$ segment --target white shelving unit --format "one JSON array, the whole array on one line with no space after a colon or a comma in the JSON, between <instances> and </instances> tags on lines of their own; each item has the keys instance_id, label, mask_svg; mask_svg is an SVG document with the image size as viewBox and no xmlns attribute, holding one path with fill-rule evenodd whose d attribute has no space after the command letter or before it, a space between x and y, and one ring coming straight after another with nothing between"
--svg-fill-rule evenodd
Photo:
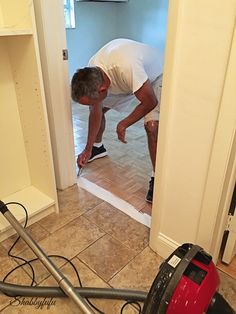
<instances>
[{"instance_id":1,"label":"white shelving unit","mask_svg":"<svg viewBox=\"0 0 236 314\"><path fill-rule=\"evenodd\" d=\"M0 0L0 96L0 141L1 145L0 154L0 199L4 202L20 202L27 208L29 215L29 224L33 223L52 212L58 210L57 198L51 148L41 70L37 37L36 32L33 2L29 0ZM0 216L0 241L15 232L5 220L4 217ZM18 206L10 204L9 208L20 221L24 221L24 211Z\"/></svg>"}]
</instances>

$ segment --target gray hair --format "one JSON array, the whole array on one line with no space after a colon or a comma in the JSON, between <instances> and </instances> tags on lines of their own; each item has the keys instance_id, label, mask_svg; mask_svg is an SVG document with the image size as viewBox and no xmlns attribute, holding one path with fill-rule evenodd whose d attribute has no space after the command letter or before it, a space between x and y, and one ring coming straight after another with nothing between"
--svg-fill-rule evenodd
<instances>
[{"instance_id":1,"label":"gray hair","mask_svg":"<svg viewBox=\"0 0 236 314\"><path fill-rule=\"evenodd\" d=\"M99 97L99 93L98 90L104 81L103 75L101 69L97 67L86 67L82 69L78 69L74 74L71 81L71 96L74 101L78 102L81 97L85 96L93 99L97 99Z\"/></svg>"}]
</instances>

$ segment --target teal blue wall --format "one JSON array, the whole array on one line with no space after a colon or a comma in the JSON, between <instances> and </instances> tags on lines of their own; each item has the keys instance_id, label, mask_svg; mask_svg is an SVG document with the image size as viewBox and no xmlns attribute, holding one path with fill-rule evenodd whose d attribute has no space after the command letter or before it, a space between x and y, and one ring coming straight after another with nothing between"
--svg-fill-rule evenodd
<instances>
[{"instance_id":1,"label":"teal blue wall","mask_svg":"<svg viewBox=\"0 0 236 314\"><path fill-rule=\"evenodd\" d=\"M127 37L158 47L164 52L166 33L166 28L168 9L168 0L129 0L126 5L120 6L119 17L122 22L119 28L119 37Z\"/></svg>"},{"instance_id":2,"label":"teal blue wall","mask_svg":"<svg viewBox=\"0 0 236 314\"><path fill-rule=\"evenodd\" d=\"M77 68L86 66L89 59L96 51L106 43L116 37L117 25L117 3L81 2L74 1L75 11L75 21L76 25L75 29L66 29L67 44L69 53L69 74L71 78Z\"/></svg>"},{"instance_id":3,"label":"teal blue wall","mask_svg":"<svg viewBox=\"0 0 236 314\"><path fill-rule=\"evenodd\" d=\"M130 0L126 3L79 2L75 1L75 9L76 29L66 29L67 43L69 54L69 74L71 78L77 68L86 66L89 59L99 48L112 39L121 37L134 39L158 47L164 51L165 43L168 0Z\"/></svg>"}]
</instances>

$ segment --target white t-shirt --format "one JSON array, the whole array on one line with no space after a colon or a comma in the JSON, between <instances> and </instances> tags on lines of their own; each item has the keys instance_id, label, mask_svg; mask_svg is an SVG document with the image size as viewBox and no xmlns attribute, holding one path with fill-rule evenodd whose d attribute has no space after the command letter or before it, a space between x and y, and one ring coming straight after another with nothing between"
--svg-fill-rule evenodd
<instances>
[{"instance_id":1,"label":"white t-shirt","mask_svg":"<svg viewBox=\"0 0 236 314\"><path fill-rule=\"evenodd\" d=\"M125 102L117 99L126 99L126 102L133 98L133 94L149 79L151 83L162 73L163 59L160 53L157 49L145 44L127 39L115 39L108 43L97 52L89 61L88 66L99 66L107 75L111 82L108 93L108 98L105 102L111 102L111 98L115 102L123 103Z\"/></svg>"}]
</instances>

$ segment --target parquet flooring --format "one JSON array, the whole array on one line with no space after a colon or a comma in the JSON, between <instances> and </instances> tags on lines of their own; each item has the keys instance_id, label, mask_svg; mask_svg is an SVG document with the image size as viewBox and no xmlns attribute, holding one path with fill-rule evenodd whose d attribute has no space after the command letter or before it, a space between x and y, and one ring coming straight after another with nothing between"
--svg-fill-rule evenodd
<instances>
[{"instance_id":1,"label":"parquet flooring","mask_svg":"<svg viewBox=\"0 0 236 314\"><path fill-rule=\"evenodd\" d=\"M139 121L134 125L127 129L126 136L127 144L123 144L117 139L116 132L116 127L117 123L132 111L132 105L124 112L120 113L116 111L111 110L106 113L106 128L103 139L103 143L107 150L108 156L89 163L84 168L81 175L88 180L94 183L133 205L137 210L151 215L151 205L146 202L145 199L152 169L151 162L149 156L146 135L143 125L143 121ZM87 125L89 112L88 107L74 103L72 104L73 124L74 134L75 152L76 156L82 151L86 143L87 133Z\"/></svg>"}]
</instances>

